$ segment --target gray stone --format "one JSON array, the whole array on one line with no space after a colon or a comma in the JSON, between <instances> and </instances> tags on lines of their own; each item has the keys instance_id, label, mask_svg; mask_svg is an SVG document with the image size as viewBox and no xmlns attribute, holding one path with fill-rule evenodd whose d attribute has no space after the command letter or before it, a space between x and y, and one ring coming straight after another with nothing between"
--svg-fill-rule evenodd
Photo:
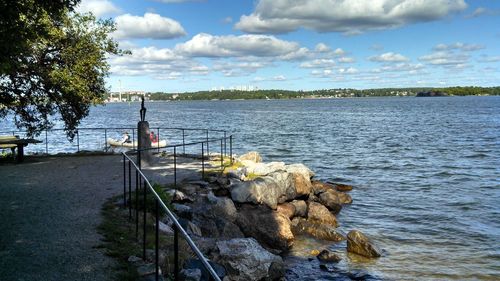
<instances>
[{"instance_id":1,"label":"gray stone","mask_svg":"<svg viewBox=\"0 0 500 281\"><path fill-rule=\"evenodd\" d=\"M318 203L314 202L309 202L308 209L308 220L315 221L315 222L320 223L331 225L336 227L338 224L335 216L324 206Z\"/></svg>"},{"instance_id":2,"label":"gray stone","mask_svg":"<svg viewBox=\"0 0 500 281\"><path fill-rule=\"evenodd\" d=\"M307 215L307 203L303 200L294 200L290 202L295 208L295 216L306 217Z\"/></svg>"},{"instance_id":3,"label":"gray stone","mask_svg":"<svg viewBox=\"0 0 500 281\"><path fill-rule=\"evenodd\" d=\"M338 214L342 208L342 206L338 195L336 191L331 190L330 192L330 190L319 194L319 198L320 202L335 214Z\"/></svg>"},{"instance_id":4,"label":"gray stone","mask_svg":"<svg viewBox=\"0 0 500 281\"><path fill-rule=\"evenodd\" d=\"M361 232L357 230L351 230L347 236L347 251L353 253L366 257L371 258L380 257L382 252L370 239Z\"/></svg>"},{"instance_id":5,"label":"gray stone","mask_svg":"<svg viewBox=\"0 0 500 281\"><path fill-rule=\"evenodd\" d=\"M285 163L283 162L278 162L260 163L256 163L245 161L246 166L246 170L245 171L246 175L253 174L259 176L265 176L272 173L279 171L285 171Z\"/></svg>"},{"instance_id":6,"label":"gray stone","mask_svg":"<svg viewBox=\"0 0 500 281\"><path fill-rule=\"evenodd\" d=\"M169 235L173 235L174 233L173 229L168 225L160 221L159 220L158 226L159 224L159 231L165 234Z\"/></svg>"},{"instance_id":7,"label":"gray stone","mask_svg":"<svg viewBox=\"0 0 500 281\"><path fill-rule=\"evenodd\" d=\"M184 204L174 203L172 203L172 206L174 211L178 216L183 218L190 219L192 218L192 209L191 207Z\"/></svg>"},{"instance_id":8,"label":"gray stone","mask_svg":"<svg viewBox=\"0 0 500 281\"><path fill-rule=\"evenodd\" d=\"M197 185L203 188L207 188L209 184L208 182L201 180L194 180L196 181L191 181L187 183Z\"/></svg>"},{"instance_id":9,"label":"gray stone","mask_svg":"<svg viewBox=\"0 0 500 281\"><path fill-rule=\"evenodd\" d=\"M315 173L308 168L308 167L303 164L299 164L301 163L297 164L294 164L286 165L285 168L287 172L292 173L298 173L304 175L304 177L311 179L310 178L314 177Z\"/></svg>"},{"instance_id":10,"label":"gray stone","mask_svg":"<svg viewBox=\"0 0 500 281\"><path fill-rule=\"evenodd\" d=\"M187 281L200 281L201 279L202 274L200 269L196 268L192 268L194 269L182 269L179 274L180 280Z\"/></svg>"},{"instance_id":11,"label":"gray stone","mask_svg":"<svg viewBox=\"0 0 500 281\"><path fill-rule=\"evenodd\" d=\"M276 172L266 176L257 178L252 181L242 182L238 182L230 187L232 200L236 202L243 203L265 204L274 209L276 209L278 203L282 203L288 200L294 199L296 195L295 189L292 185L292 180L291 175L285 172Z\"/></svg>"},{"instance_id":12,"label":"gray stone","mask_svg":"<svg viewBox=\"0 0 500 281\"><path fill-rule=\"evenodd\" d=\"M234 281L253 280L260 280L270 276L270 270L273 263L283 264L282 258L269 252L259 245L255 239L251 238L239 238L225 241L221 241L217 242L217 247L219 252L218 261L226 268L229 279ZM282 267L278 265L274 265L274 267Z\"/></svg>"},{"instance_id":13,"label":"gray stone","mask_svg":"<svg viewBox=\"0 0 500 281\"><path fill-rule=\"evenodd\" d=\"M137 267L137 272L139 276L143 276L153 274L155 274L155 265L151 263L147 263L149 264L140 265L142 266Z\"/></svg>"}]
</instances>

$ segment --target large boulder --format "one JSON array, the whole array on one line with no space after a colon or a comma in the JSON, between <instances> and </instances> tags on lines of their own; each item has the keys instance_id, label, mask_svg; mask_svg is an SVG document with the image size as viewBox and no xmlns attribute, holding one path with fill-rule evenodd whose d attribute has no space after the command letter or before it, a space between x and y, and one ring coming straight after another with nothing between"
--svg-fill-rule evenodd
<instances>
[{"instance_id":1,"label":"large boulder","mask_svg":"<svg viewBox=\"0 0 500 281\"><path fill-rule=\"evenodd\" d=\"M236 281L245 280L260 280L271 276L272 274L271 270L273 263L275 268L277 264L283 264L282 258L267 251L253 238L238 238L225 241L221 241L217 242L218 256L217 261L225 267L228 279Z\"/></svg>"},{"instance_id":2,"label":"large boulder","mask_svg":"<svg viewBox=\"0 0 500 281\"><path fill-rule=\"evenodd\" d=\"M320 202L335 214L338 214L342 208L342 205L338 192L337 192L333 190L329 190L327 191L319 194L319 198Z\"/></svg>"},{"instance_id":3,"label":"large boulder","mask_svg":"<svg viewBox=\"0 0 500 281\"><path fill-rule=\"evenodd\" d=\"M236 223L245 235L253 237L268 248L274 249L282 251L287 250L293 245L294 236L291 230L291 222L288 217L278 212L272 210L265 206L258 206L246 204L239 209Z\"/></svg>"},{"instance_id":4,"label":"large boulder","mask_svg":"<svg viewBox=\"0 0 500 281\"><path fill-rule=\"evenodd\" d=\"M347 236L347 251L353 253L366 257L371 258L380 257L382 252L370 239L361 232L357 230L351 230Z\"/></svg>"},{"instance_id":5,"label":"large boulder","mask_svg":"<svg viewBox=\"0 0 500 281\"><path fill-rule=\"evenodd\" d=\"M243 203L265 204L271 208L276 209L278 204L295 198L296 194L295 190L292 184L292 179L291 175L285 172L279 171L280 172L275 172L267 176L257 178L251 181L241 182L236 181L230 188L232 201Z\"/></svg>"},{"instance_id":6,"label":"large boulder","mask_svg":"<svg viewBox=\"0 0 500 281\"><path fill-rule=\"evenodd\" d=\"M254 162L257 163L262 162L262 158L258 152L254 151L251 151L247 153L242 155L237 159L240 161L245 160L249 160Z\"/></svg>"},{"instance_id":7,"label":"large boulder","mask_svg":"<svg viewBox=\"0 0 500 281\"><path fill-rule=\"evenodd\" d=\"M336 227L338 226L337 220L335 216L324 206L318 203L314 202L309 202L308 209L308 220L322 224L327 224Z\"/></svg>"},{"instance_id":8,"label":"large boulder","mask_svg":"<svg viewBox=\"0 0 500 281\"><path fill-rule=\"evenodd\" d=\"M312 189L315 195L317 195L324 192L328 190L333 190L335 187L333 185L316 180L313 180L311 181L312 185Z\"/></svg>"},{"instance_id":9,"label":"large boulder","mask_svg":"<svg viewBox=\"0 0 500 281\"><path fill-rule=\"evenodd\" d=\"M277 206L277 210L276 211L284 215L290 219L291 219L295 216L296 210L295 206L291 203L285 202L287 203L280 204Z\"/></svg>"},{"instance_id":10,"label":"large boulder","mask_svg":"<svg viewBox=\"0 0 500 281\"><path fill-rule=\"evenodd\" d=\"M304 175L304 177L310 179L316 174L308 168L308 167L303 164L291 164L285 166L286 171L290 173L296 173Z\"/></svg>"},{"instance_id":11,"label":"large boulder","mask_svg":"<svg viewBox=\"0 0 500 281\"><path fill-rule=\"evenodd\" d=\"M279 162L259 163L255 163L247 161L243 161L244 165L246 164L245 168L245 172L246 176L252 175L255 176L264 176L268 175L277 171L285 171L285 163L283 162Z\"/></svg>"},{"instance_id":12,"label":"large boulder","mask_svg":"<svg viewBox=\"0 0 500 281\"><path fill-rule=\"evenodd\" d=\"M302 173L294 172L293 174L292 172L293 184L294 188L295 186L296 194L298 197L306 195L308 196L311 193L312 189L312 185L309 177L305 175Z\"/></svg>"},{"instance_id":13,"label":"large boulder","mask_svg":"<svg viewBox=\"0 0 500 281\"><path fill-rule=\"evenodd\" d=\"M304 234L308 234L319 239L338 242L346 239L334 226L322 224L307 220L303 218L295 217L292 221L292 229L294 234L297 235Z\"/></svg>"}]
</instances>

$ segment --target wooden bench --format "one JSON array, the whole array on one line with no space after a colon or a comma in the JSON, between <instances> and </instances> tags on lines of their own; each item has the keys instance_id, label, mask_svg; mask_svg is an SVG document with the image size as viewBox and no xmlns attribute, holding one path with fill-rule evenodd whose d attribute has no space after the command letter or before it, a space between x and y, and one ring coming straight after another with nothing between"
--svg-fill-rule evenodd
<instances>
[{"instance_id":1,"label":"wooden bench","mask_svg":"<svg viewBox=\"0 0 500 281\"><path fill-rule=\"evenodd\" d=\"M11 149L13 154L16 147L17 149L17 162L19 163L23 162L24 158L24 147L31 143L32 144L41 143L41 141L34 139L21 139L17 136L0 136L0 149Z\"/></svg>"}]
</instances>

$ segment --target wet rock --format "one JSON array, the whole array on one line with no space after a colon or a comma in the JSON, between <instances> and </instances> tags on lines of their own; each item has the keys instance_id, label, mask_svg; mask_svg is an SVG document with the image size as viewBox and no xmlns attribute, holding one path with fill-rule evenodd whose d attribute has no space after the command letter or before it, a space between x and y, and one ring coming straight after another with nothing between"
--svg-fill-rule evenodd
<instances>
[{"instance_id":1,"label":"wet rock","mask_svg":"<svg viewBox=\"0 0 500 281\"><path fill-rule=\"evenodd\" d=\"M308 220L322 224L326 224L331 225L335 227L339 225L338 224L335 216L324 206L318 203L314 202L309 202L308 207Z\"/></svg>"},{"instance_id":2,"label":"wet rock","mask_svg":"<svg viewBox=\"0 0 500 281\"><path fill-rule=\"evenodd\" d=\"M291 175L285 172L276 172L267 176L256 178L255 180L243 182L236 182L230 187L232 200L236 202L243 203L265 204L271 208L276 209L278 203L282 203L288 200L294 199L296 194L293 186L292 185L292 179Z\"/></svg>"},{"instance_id":3,"label":"wet rock","mask_svg":"<svg viewBox=\"0 0 500 281\"><path fill-rule=\"evenodd\" d=\"M322 204L335 214L338 214L342 208L342 206L337 192L333 190L330 190L319 194L319 199L321 203Z\"/></svg>"},{"instance_id":4,"label":"wet rock","mask_svg":"<svg viewBox=\"0 0 500 281\"><path fill-rule=\"evenodd\" d=\"M312 188L315 195L317 195L326 191L335 189L335 187L333 185L316 180L312 180L311 182L312 184Z\"/></svg>"},{"instance_id":5,"label":"wet rock","mask_svg":"<svg viewBox=\"0 0 500 281\"><path fill-rule=\"evenodd\" d=\"M276 211L284 215L290 219L291 219L294 217L296 210L295 206L293 204L289 203L282 203L284 204L279 204Z\"/></svg>"},{"instance_id":6,"label":"wet rock","mask_svg":"<svg viewBox=\"0 0 500 281\"><path fill-rule=\"evenodd\" d=\"M242 155L237 159L240 161L245 160L249 160L254 162L257 163L262 162L262 158L258 152L254 151L251 151L247 153Z\"/></svg>"},{"instance_id":7,"label":"wet rock","mask_svg":"<svg viewBox=\"0 0 500 281\"><path fill-rule=\"evenodd\" d=\"M295 217L292 221L292 230L295 235L303 234L307 234L322 240L326 240L330 241L339 242L346 239L345 238L342 233L341 233L334 227L330 225L321 224L306 220L307 219Z\"/></svg>"},{"instance_id":8,"label":"wet rock","mask_svg":"<svg viewBox=\"0 0 500 281\"><path fill-rule=\"evenodd\" d=\"M382 252L381 251L370 239L361 232L357 230L351 230L347 236L347 251L353 253L366 257L371 258L380 257Z\"/></svg>"},{"instance_id":9,"label":"wet rock","mask_svg":"<svg viewBox=\"0 0 500 281\"><path fill-rule=\"evenodd\" d=\"M291 222L289 218L280 213L274 211L265 206L258 206L246 204L239 209L236 223L240 228L243 233L247 236L253 237L268 248L277 249L281 251L289 249L293 244L294 236L291 230Z\"/></svg>"},{"instance_id":10,"label":"wet rock","mask_svg":"<svg viewBox=\"0 0 500 281\"><path fill-rule=\"evenodd\" d=\"M340 183L328 182L329 183L333 185L337 191L344 192L351 191L353 188L353 186L345 184Z\"/></svg>"},{"instance_id":11,"label":"wet rock","mask_svg":"<svg viewBox=\"0 0 500 281\"><path fill-rule=\"evenodd\" d=\"M318 259L323 262L329 262L338 263L341 259L342 258L335 253L325 249L326 250L321 251L317 256Z\"/></svg>"},{"instance_id":12,"label":"wet rock","mask_svg":"<svg viewBox=\"0 0 500 281\"><path fill-rule=\"evenodd\" d=\"M272 267L284 267L281 257L273 254L264 249L254 238L239 238L225 241L221 241L217 242L217 246L219 254L217 260L226 268L228 277L231 280L239 281L248 280L259 280L274 275L270 271Z\"/></svg>"},{"instance_id":13,"label":"wet rock","mask_svg":"<svg viewBox=\"0 0 500 281\"><path fill-rule=\"evenodd\" d=\"M295 214L294 216L306 217L307 215L307 203L303 200L294 200L290 202L295 208Z\"/></svg>"},{"instance_id":14,"label":"wet rock","mask_svg":"<svg viewBox=\"0 0 500 281\"><path fill-rule=\"evenodd\" d=\"M298 173L294 172L296 173L292 173L293 185L295 188L296 192L296 196L298 197L311 194L312 189L312 185L309 178L303 174L302 173Z\"/></svg>"}]
</instances>

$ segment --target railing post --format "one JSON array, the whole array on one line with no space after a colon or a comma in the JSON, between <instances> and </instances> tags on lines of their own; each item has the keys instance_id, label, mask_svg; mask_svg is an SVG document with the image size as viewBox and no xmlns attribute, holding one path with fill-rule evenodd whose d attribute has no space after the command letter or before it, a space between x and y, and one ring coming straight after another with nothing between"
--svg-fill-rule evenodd
<instances>
[{"instance_id":1,"label":"railing post","mask_svg":"<svg viewBox=\"0 0 500 281\"><path fill-rule=\"evenodd\" d=\"M202 178L205 178L204 169L204 144L202 141L202 153L201 157L202 161Z\"/></svg>"},{"instance_id":2,"label":"railing post","mask_svg":"<svg viewBox=\"0 0 500 281\"><path fill-rule=\"evenodd\" d=\"M176 163L177 165L176 160L177 160L176 157L176 146L174 146L174 189L177 190L177 178Z\"/></svg>"},{"instance_id":3,"label":"railing post","mask_svg":"<svg viewBox=\"0 0 500 281\"><path fill-rule=\"evenodd\" d=\"M159 279L159 203L157 198L155 201L156 202L155 207L155 222L156 226L155 233L155 273L156 281L160 280Z\"/></svg>"},{"instance_id":4,"label":"railing post","mask_svg":"<svg viewBox=\"0 0 500 281\"><path fill-rule=\"evenodd\" d=\"M140 185L141 185L141 180L139 177L137 169L136 170L136 181L135 200L135 217L136 229L135 227L136 233L136 241L138 241L138 237L139 217L139 207L138 205L139 201L138 201Z\"/></svg>"},{"instance_id":5,"label":"railing post","mask_svg":"<svg viewBox=\"0 0 500 281\"><path fill-rule=\"evenodd\" d=\"M179 255L178 250L179 252L178 241L178 233L179 231L176 225L174 223L174 280L179 280L178 276L179 270Z\"/></svg>"},{"instance_id":6,"label":"railing post","mask_svg":"<svg viewBox=\"0 0 500 281\"><path fill-rule=\"evenodd\" d=\"M48 156L48 129L46 129L45 132L45 139L46 153Z\"/></svg>"},{"instance_id":7,"label":"railing post","mask_svg":"<svg viewBox=\"0 0 500 281\"><path fill-rule=\"evenodd\" d=\"M80 152L79 136L79 130L75 131L77 132L77 151Z\"/></svg>"},{"instance_id":8,"label":"railing post","mask_svg":"<svg viewBox=\"0 0 500 281\"><path fill-rule=\"evenodd\" d=\"M129 207L129 222L132 218L132 210L131 193L131 162L129 159L128 164L128 179L129 183L128 196L128 203L127 203Z\"/></svg>"},{"instance_id":9,"label":"railing post","mask_svg":"<svg viewBox=\"0 0 500 281\"><path fill-rule=\"evenodd\" d=\"M104 140L105 152L109 151L108 150L107 143L107 129L104 129Z\"/></svg>"},{"instance_id":10,"label":"railing post","mask_svg":"<svg viewBox=\"0 0 500 281\"><path fill-rule=\"evenodd\" d=\"M230 161L231 165L233 164L233 160L232 145L232 135L230 135Z\"/></svg>"},{"instance_id":11,"label":"railing post","mask_svg":"<svg viewBox=\"0 0 500 281\"><path fill-rule=\"evenodd\" d=\"M206 148L207 152L208 160L210 160L209 145L209 140L208 142L209 138L209 132L210 131L206 130L206 141L207 143Z\"/></svg>"},{"instance_id":12,"label":"railing post","mask_svg":"<svg viewBox=\"0 0 500 281\"><path fill-rule=\"evenodd\" d=\"M226 135L226 131L224 129L224 156L227 156L227 142L226 137L227 139Z\"/></svg>"},{"instance_id":13,"label":"railing post","mask_svg":"<svg viewBox=\"0 0 500 281\"><path fill-rule=\"evenodd\" d=\"M123 203L125 207L126 205L126 161L125 154L123 154Z\"/></svg>"},{"instance_id":14,"label":"railing post","mask_svg":"<svg viewBox=\"0 0 500 281\"><path fill-rule=\"evenodd\" d=\"M221 163L221 167L223 173L224 170L224 166L223 161L224 160L223 153L223 141L221 138L221 144L219 145L221 145L220 149L221 148L220 155L221 161L220 159Z\"/></svg>"},{"instance_id":15,"label":"railing post","mask_svg":"<svg viewBox=\"0 0 500 281\"><path fill-rule=\"evenodd\" d=\"M147 202L146 203L147 197L146 199L147 192L148 186L147 188L147 184L144 180L143 197L143 260L146 260L146 235L147 237L146 230L146 210L147 210L146 206Z\"/></svg>"},{"instance_id":16,"label":"railing post","mask_svg":"<svg viewBox=\"0 0 500 281\"><path fill-rule=\"evenodd\" d=\"M183 155L185 155L185 131L186 130L182 129L182 137L183 151Z\"/></svg>"}]
</instances>

